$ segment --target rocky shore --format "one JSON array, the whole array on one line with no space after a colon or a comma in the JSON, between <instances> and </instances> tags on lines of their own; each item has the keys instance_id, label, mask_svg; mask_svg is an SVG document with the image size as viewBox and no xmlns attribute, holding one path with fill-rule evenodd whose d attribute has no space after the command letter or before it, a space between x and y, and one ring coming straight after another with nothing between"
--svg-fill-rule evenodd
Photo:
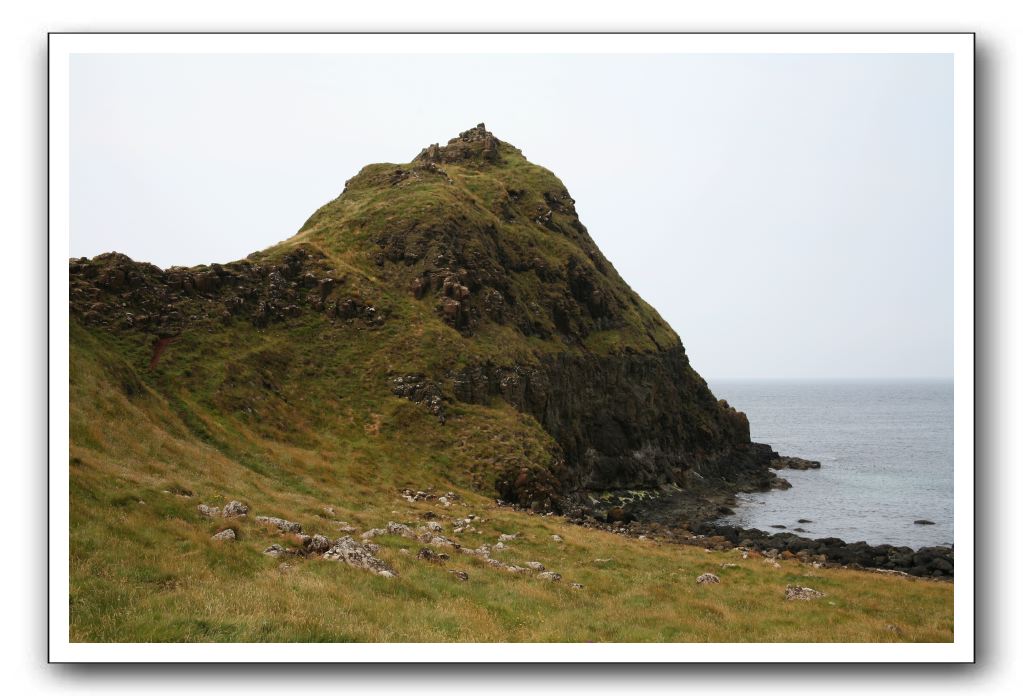
<instances>
[{"instance_id":1,"label":"rocky shore","mask_svg":"<svg viewBox=\"0 0 1023 696\"><path fill-rule=\"evenodd\" d=\"M631 492L632 498L622 495L610 496L606 499L618 504L610 506L579 507L569 512L567 517L577 524L629 536L698 546L718 551L736 548L748 553L759 554L768 559L793 559L820 567L842 567L950 581L954 576L954 547L936 546L915 549L887 544L871 545L863 541L849 542L835 537L811 538L787 531L773 533L753 528L749 529L713 521L732 511L725 506L713 507L713 502L690 491L679 490L663 493Z\"/></svg>"}]
</instances>

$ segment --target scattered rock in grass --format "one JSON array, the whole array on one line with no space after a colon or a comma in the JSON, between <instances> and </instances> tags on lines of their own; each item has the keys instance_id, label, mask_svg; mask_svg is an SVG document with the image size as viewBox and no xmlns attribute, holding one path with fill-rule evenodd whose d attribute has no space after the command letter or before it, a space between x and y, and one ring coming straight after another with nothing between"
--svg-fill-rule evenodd
<instances>
[{"instance_id":1,"label":"scattered rock in grass","mask_svg":"<svg viewBox=\"0 0 1023 696\"><path fill-rule=\"evenodd\" d=\"M581 584L576 582L574 582L570 584L570 588L579 590L584 588L584 585Z\"/></svg>"},{"instance_id":2,"label":"scattered rock in grass","mask_svg":"<svg viewBox=\"0 0 1023 696\"><path fill-rule=\"evenodd\" d=\"M785 600L814 600L825 596L825 594L811 588L792 585L787 585L785 591Z\"/></svg>"},{"instance_id":3,"label":"scattered rock in grass","mask_svg":"<svg viewBox=\"0 0 1023 696\"><path fill-rule=\"evenodd\" d=\"M490 547L487 545L483 545L476 549L465 547L458 547L458 552L468 555L477 556L485 558L489 557L490 551Z\"/></svg>"},{"instance_id":4,"label":"scattered rock in grass","mask_svg":"<svg viewBox=\"0 0 1023 696\"><path fill-rule=\"evenodd\" d=\"M326 552L332 545L331 541L323 535L316 534L312 536L306 544L306 547L309 552L318 554Z\"/></svg>"},{"instance_id":5,"label":"scattered rock in grass","mask_svg":"<svg viewBox=\"0 0 1023 696\"><path fill-rule=\"evenodd\" d=\"M416 502L420 500L424 500L433 499L435 496L427 492L421 491L413 491L407 488L401 490L401 496L409 502Z\"/></svg>"},{"instance_id":6,"label":"scattered rock in grass","mask_svg":"<svg viewBox=\"0 0 1023 696\"><path fill-rule=\"evenodd\" d=\"M594 564L595 563L602 564L611 562L614 559L610 558L597 558L593 559Z\"/></svg>"},{"instance_id":7,"label":"scattered rock in grass","mask_svg":"<svg viewBox=\"0 0 1023 696\"><path fill-rule=\"evenodd\" d=\"M225 518L230 517L235 517L246 516L249 510L248 506L238 501L234 500L226 504L223 509L223 515Z\"/></svg>"},{"instance_id":8,"label":"scattered rock in grass","mask_svg":"<svg viewBox=\"0 0 1023 696\"><path fill-rule=\"evenodd\" d=\"M720 567L723 569L726 569L740 567L736 564L732 563L722 563Z\"/></svg>"},{"instance_id":9,"label":"scattered rock in grass","mask_svg":"<svg viewBox=\"0 0 1023 696\"><path fill-rule=\"evenodd\" d=\"M518 535L516 534L501 534L498 539L498 542L508 542L516 540Z\"/></svg>"},{"instance_id":10,"label":"scattered rock in grass","mask_svg":"<svg viewBox=\"0 0 1023 696\"><path fill-rule=\"evenodd\" d=\"M535 571L541 572L545 570L545 566L541 563L534 561L528 561L525 565L529 568Z\"/></svg>"},{"instance_id":11,"label":"scattered rock in grass","mask_svg":"<svg viewBox=\"0 0 1023 696\"><path fill-rule=\"evenodd\" d=\"M202 515L206 517L213 517L220 516L221 512L219 508L215 507L208 506L204 504L199 504L197 507L198 512Z\"/></svg>"},{"instance_id":12,"label":"scattered rock in grass","mask_svg":"<svg viewBox=\"0 0 1023 696\"><path fill-rule=\"evenodd\" d=\"M218 541L232 541L236 540L236 534L233 528L227 528L213 535L211 539Z\"/></svg>"},{"instance_id":13,"label":"scattered rock in grass","mask_svg":"<svg viewBox=\"0 0 1023 696\"><path fill-rule=\"evenodd\" d=\"M891 624L886 624L885 629L887 631L893 633L897 635L902 635L902 631L897 625Z\"/></svg>"},{"instance_id":14,"label":"scattered rock in grass","mask_svg":"<svg viewBox=\"0 0 1023 696\"><path fill-rule=\"evenodd\" d=\"M396 573L383 561L374 555L375 551L370 545L359 543L350 536L346 536L338 539L334 545L323 555L323 559L340 561L354 567L368 570L385 577L396 577Z\"/></svg>"},{"instance_id":15,"label":"scattered rock in grass","mask_svg":"<svg viewBox=\"0 0 1023 696\"><path fill-rule=\"evenodd\" d=\"M933 525L936 524L932 521L925 519L914 520L914 525Z\"/></svg>"},{"instance_id":16,"label":"scattered rock in grass","mask_svg":"<svg viewBox=\"0 0 1023 696\"><path fill-rule=\"evenodd\" d=\"M493 550L496 551L503 551L507 549L508 548L504 543L499 541L493 546Z\"/></svg>"},{"instance_id":17,"label":"scattered rock in grass","mask_svg":"<svg viewBox=\"0 0 1023 696\"><path fill-rule=\"evenodd\" d=\"M364 541L375 537L376 536L387 534L387 530L382 528L372 528L363 533L361 537Z\"/></svg>"},{"instance_id":18,"label":"scattered rock in grass","mask_svg":"<svg viewBox=\"0 0 1023 696\"><path fill-rule=\"evenodd\" d=\"M281 532L290 533L301 534L303 530L301 524L285 520L277 517L257 516L256 521L260 523L271 525L277 527Z\"/></svg>"},{"instance_id":19,"label":"scattered rock in grass","mask_svg":"<svg viewBox=\"0 0 1023 696\"><path fill-rule=\"evenodd\" d=\"M426 529L432 532L439 533L443 532L443 525L437 522L431 521L425 525Z\"/></svg>"},{"instance_id":20,"label":"scattered rock in grass","mask_svg":"<svg viewBox=\"0 0 1023 696\"><path fill-rule=\"evenodd\" d=\"M536 577L552 582L560 582L562 578L561 574L551 571L545 571L539 573Z\"/></svg>"},{"instance_id":21,"label":"scattered rock in grass","mask_svg":"<svg viewBox=\"0 0 1023 696\"><path fill-rule=\"evenodd\" d=\"M333 517L335 516L335 509L331 506L323 506L323 512L326 516Z\"/></svg>"},{"instance_id":22,"label":"scattered rock in grass","mask_svg":"<svg viewBox=\"0 0 1023 696\"><path fill-rule=\"evenodd\" d=\"M438 535L431 538L428 543L435 546L444 546L457 547L458 545L454 542L447 538L440 535Z\"/></svg>"},{"instance_id":23,"label":"scattered rock in grass","mask_svg":"<svg viewBox=\"0 0 1023 696\"><path fill-rule=\"evenodd\" d=\"M431 562L440 562L450 560L448 554L436 552L429 548L422 547L417 554L417 558Z\"/></svg>"},{"instance_id":24,"label":"scattered rock in grass","mask_svg":"<svg viewBox=\"0 0 1023 696\"><path fill-rule=\"evenodd\" d=\"M561 536L557 534L552 534L550 537L553 542L559 543L563 542L563 540Z\"/></svg>"},{"instance_id":25,"label":"scattered rock in grass","mask_svg":"<svg viewBox=\"0 0 1023 696\"><path fill-rule=\"evenodd\" d=\"M465 582L469 580L469 576L466 572L459 570L449 570L448 572L454 575L456 579L460 581Z\"/></svg>"},{"instance_id":26,"label":"scattered rock in grass","mask_svg":"<svg viewBox=\"0 0 1023 696\"><path fill-rule=\"evenodd\" d=\"M352 532L357 531L355 527L348 523L343 521L333 521L332 524L335 528L342 532Z\"/></svg>"},{"instance_id":27,"label":"scattered rock in grass","mask_svg":"<svg viewBox=\"0 0 1023 696\"><path fill-rule=\"evenodd\" d=\"M773 568L780 568L780 564L773 558L764 558L763 563L768 565Z\"/></svg>"},{"instance_id":28,"label":"scattered rock in grass","mask_svg":"<svg viewBox=\"0 0 1023 696\"><path fill-rule=\"evenodd\" d=\"M403 555L407 555L410 553L408 549L404 548L399 548L399 553Z\"/></svg>"},{"instance_id":29,"label":"scattered rock in grass","mask_svg":"<svg viewBox=\"0 0 1023 696\"><path fill-rule=\"evenodd\" d=\"M720 579L717 575L710 573L704 573L697 577L696 582L699 584L713 584L720 583Z\"/></svg>"},{"instance_id":30,"label":"scattered rock in grass","mask_svg":"<svg viewBox=\"0 0 1023 696\"><path fill-rule=\"evenodd\" d=\"M305 534L298 534L297 537L298 542L304 547L308 546L311 541L312 536Z\"/></svg>"},{"instance_id":31,"label":"scattered rock in grass","mask_svg":"<svg viewBox=\"0 0 1023 696\"><path fill-rule=\"evenodd\" d=\"M411 528L403 524L393 522L388 522L386 530L388 534L405 537L406 538L415 538L415 534Z\"/></svg>"},{"instance_id":32,"label":"scattered rock in grass","mask_svg":"<svg viewBox=\"0 0 1023 696\"><path fill-rule=\"evenodd\" d=\"M283 574L287 573L294 567L290 564L285 562L278 565L278 571Z\"/></svg>"},{"instance_id":33,"label":"scattered rock in grass","mask_svg":"<svg viewBox=\"0 0 1023 696\"><path fill-rule=\"evenodd\" d=\"M448 497L444 496L441 496L441 497L437 499L439 503L445 507L445 508L450 507L451 503L451 502Z\"/></svg>"},{"instance_id":34,"label":"scattered rock in grass","mask_svg":"<svg viewBox=\"0 0 1023 696\"><path fill-rule=\"evenodd\" d=\"M287 552L285 548L279 544L271 544L271 546L264 550L264 554L269 555L273 557L280 557L287 554Z\"/></svg>"}]
</instances>

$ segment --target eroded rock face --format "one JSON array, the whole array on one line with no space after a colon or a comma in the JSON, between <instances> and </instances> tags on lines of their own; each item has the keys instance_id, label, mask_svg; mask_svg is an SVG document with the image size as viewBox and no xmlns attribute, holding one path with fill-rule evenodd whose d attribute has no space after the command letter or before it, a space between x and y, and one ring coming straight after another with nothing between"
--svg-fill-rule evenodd
<instances>
[{"instance_id":1,"label":"eroded rock face","mask_svg":"<svg viewBox=\"0 0 1023 696\"><path fill-rule=\"evenodd\" d=\"M69 264L71 314L86 324L121 331L134 331L164 339L178 336L191 327L212 322L228 324L239 319L263 327L287 321L308 312L322 313L329 318L373 327L383 324L384 314L357 288L346 288L345 281L326 262L322 255L300 247L279 260L265 263L244 261L191 268L174 267L163 270L152 264L135 261L120 253L101 254L91 259L72 259ZM154 366L167 343L154 344Z\"/></svg>"},{"instance_id":2,"label":"eroded rock face","mask_svg":"<svg viewBox=\"0 0 1023 696\"><path fill-rule=\"evenodd\" d=\"M462 402L484 403L497 396L535 417L559 444L564 462L556 477L548 471L534 469L505 471L497 482L501 499L527 505L537 500L555 507L570 491L604 491L618 489L655 489L666 485L688 486L687 471L694 471L724 490L766 490L778 479L768 466L777 456L769 447L750 443L747 417L714 397L704 382L690 367L682 345L651 354L604 356L558 356L533 367L481 365L452 375L453 394Z\"/></svg>"}]
</instances>

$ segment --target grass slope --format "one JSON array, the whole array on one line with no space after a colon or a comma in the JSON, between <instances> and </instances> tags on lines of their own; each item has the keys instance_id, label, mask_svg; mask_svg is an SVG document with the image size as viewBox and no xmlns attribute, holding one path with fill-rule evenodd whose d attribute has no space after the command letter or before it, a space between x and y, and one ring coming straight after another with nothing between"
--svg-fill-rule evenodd
<instances>
[{"instance_id":1,"label":"grass slope","mask_svg":"<svg viewBox=\"0 0 1023 696\"><path fill-rule=\"evenodd\" d=\"M437 429L428 413L404 400L340 402L330 418L287 421L278 425L232 420L188 397L167 398L136 377L120 356L127 350L107 334L92 335L74 326L71 362L71 640L82 641L951 641L953 585L846 570L815 569L784 560L777 569L757 558L624 537L506 508L473 491L474 462L499 450L544 447L545 434L512 408L474 409L448 427ZM455 554L442 566L415 559L419 543L399 537L378 537L380 555L400 573L391 580L340 564L312 558L288 560L291 570L279 571L281 561L261 553L269 544L289 539L254 522L254 515L274 515L302 523L307 532L339 537L335 522L342 520L363 530L393 521L415 523L425 511L435 511L450 537L450 519L473 513L485 519L474 532L456 539L466 547L495 542L502 532L521 536L496 557L513 564L536 560L565 577L560 584L490 568L479 559ZM428 500L411 504L397 495L401 486L453 489L460 498L448 509ZM243 500L253 508L246 520L206 519L195 510L199 501L218 506L231 499ZM786 584L807 585L828 594L823 600L786 603L782 597ZM239 531L236 543L213 542L209 537L227 525ZM720 585L696 585L695 578L705 571L719 574ZM447 569L468 571L470 581L458 582ZM252 350L261 355L272 349L256 342Z\"/></svg>"}]
</instances>

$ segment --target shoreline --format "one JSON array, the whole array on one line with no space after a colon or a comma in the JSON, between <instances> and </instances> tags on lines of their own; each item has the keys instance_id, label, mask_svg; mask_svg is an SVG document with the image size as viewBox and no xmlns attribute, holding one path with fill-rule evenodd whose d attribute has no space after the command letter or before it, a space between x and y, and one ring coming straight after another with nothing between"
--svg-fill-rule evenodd
<instances>
[{"instance_id":1,"label":"shoreline","mask_svg":"<svg viewBox=\"0 0 1023 696\"><path fill-rule=\"evenodd\" d=\"M773 472L786 469L817 470L821 465L817 461L777 455L769 446L753 443L756 448L772 452L767 465L736 480L712 479L694 471L689 471L688 487L666 486L656 490L634 490L606 491L565 513L566 519L579 525L631 536L699 546L712 550L738 549L773 559L794 559L816 567L841 567L945 581L954 580L954 545L921 546L915 549L905 545L871 544L864 541L848 541L835 537L812 538L789 530L774 532L722 522L720 517L733 514L737 494L790 489L791 484Z\"/></svg>"}]
</instances>

